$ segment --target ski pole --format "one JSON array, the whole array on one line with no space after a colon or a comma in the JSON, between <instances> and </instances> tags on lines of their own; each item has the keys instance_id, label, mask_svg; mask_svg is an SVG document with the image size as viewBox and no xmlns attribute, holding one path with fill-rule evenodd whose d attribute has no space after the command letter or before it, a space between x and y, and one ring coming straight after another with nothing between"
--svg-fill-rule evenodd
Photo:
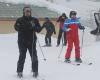
<instances>
[{"instance_id":1,"label":"ski pole","mask_svg":"<svg viewBox=\"0 0 100 80\"><path fill-rule=\"evenodd\" d=\"M82 38L81 49L81 58L82 56L82 51L84 39L84 28L83 30Z\"/></svg>"},{"instance_id":2,"label":"ski pole","mask_svg":"<svg viewBox=\"0 0 100 80\"><path fill-rule=\"evenodd\" d=\"M33 36L32 47L32 64L33 62L33 51L34 39L34 34L33 32Z\"/></svg>"},{"instance_id":3,"label":"ski pole","mask_svg":"<svg viewBox=\"0 0 100 80\"><path fill-rule=\"evenodd\" d=\"M63 44L63 35L62 37L62 47L60 52L58 56L58 60L59 59L61 54L62 54L63 48L64 47Z\"/></svg>"},{"instance_id":4,"label":"ski pole","mask_svg":"<svg viewBox=\"0 0 100 80\"><path fill-rule=\"evenodd\" d=\"M44 55L43 51L40 44L39 40L37 39L40 49L44 59L42 60L46 61L46 59Z\"/></svg>"}]
</instances>

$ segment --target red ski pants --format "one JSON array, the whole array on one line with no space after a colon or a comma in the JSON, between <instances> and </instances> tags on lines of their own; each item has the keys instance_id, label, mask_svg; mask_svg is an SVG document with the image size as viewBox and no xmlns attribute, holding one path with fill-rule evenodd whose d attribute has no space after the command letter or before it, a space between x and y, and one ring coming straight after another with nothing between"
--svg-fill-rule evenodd
<instances>
[{"instance_id":1,"label":"red ski pants","mask_svg":"<svg viewBox=\"0 0 100 80\"><path fill-rule=\"evenodd\" d=\"M75 47L75 58L80 58L80 52L79 41L78 30L78 26L74 26L76 25L68 27L72 29L71 30L70 32L66 32L67 36L68 46L67 51L65 57L67 59L69 59L71 55L71 52L73 48L73 43Z\"/></svg>"}]
</instances>

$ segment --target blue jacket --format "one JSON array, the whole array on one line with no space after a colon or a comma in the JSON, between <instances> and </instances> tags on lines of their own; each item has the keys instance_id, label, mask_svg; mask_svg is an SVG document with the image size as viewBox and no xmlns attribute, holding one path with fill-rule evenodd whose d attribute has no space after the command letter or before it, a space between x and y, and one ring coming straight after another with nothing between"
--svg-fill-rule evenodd
<instances>
[{"instance_id":1,"label":"blue jacket","mask_svg":"<svg viewBox=\"0 0 100 80\"><path fill-rule=\"evenodd\" d=\"M83 29L80 22L78 18L77 17L73 19L70 18L65 20L64 24L64 28L63 29L65 33L66 31L66 30L70 24L70 26L73 24L77 24L80 29Z\"/></svg>"}]
</instances>

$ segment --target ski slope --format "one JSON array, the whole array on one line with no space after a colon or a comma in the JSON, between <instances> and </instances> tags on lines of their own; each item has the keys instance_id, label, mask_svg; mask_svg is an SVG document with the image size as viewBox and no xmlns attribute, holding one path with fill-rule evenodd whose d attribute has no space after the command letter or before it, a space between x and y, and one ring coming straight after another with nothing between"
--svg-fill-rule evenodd
<instances>
[{"instance_id":1,"label":"ski slope","mask_svg":"<svg viewBox=\"0 0 100 80\"><path fill-rule=\"evenodd\" d=\"M78 12L78 16L80 16L82 21L83 20L85 21L81 23L86 26L85 32L84 35L84 44L82 50L82 58L83 62L87 63L91 62L94 64L90 66L83 64L79 66L69 65L71 64L65 64L61 62L62 61L64 61L64 57L66 52L66 47L64 47L62 53L60 57L60 61L58 59L58 56L62 46L58 47L56 47L56 38L52 38L52 47L42 47L42 49L47 60L48 61L44 61L43 58L38 42L37 41L37 46L39 62L39 75L47 80L99 80L100 78L99 76L100 72L100 66L99 62L100 60L99 56L100 56L99 52L100 42L100 36L96 36L90 35L91 28L88 28L93 26L96 27L96 26L93 19L93 12L97 11L100 6L99 4L100 4L99 2L92 2L85 0L75 1L71 0L71 2L66 3L66 1L64 0L55 0L54 3L48 2L44 0L15 0L0 0L2 2L17 4L22 3L36 5L43 7L47 7L49 9L56 11L61 14L63 12L64 12L68 15L70 11L71 10L75 10ZM19 53L17 43L17 33L13 34L0 34L0 73L0 80L18 80L16 76L17 61L18 59ZM27 51L27 55L24 70L24 80L35 80L32 78L31 67L31 61L29 55ZM45 45L44 44L44 35L38 34L38 41L39 41L41 46ZM83 32L81 31L79 31L80 41L80 45L81 47L82 36ZM72 52L72 56L71 60L74 61L74 48Z\"/></svg>"},{"instance_id":2,"label":"ski slope","mask_svg":"<svg viewBox=\"0 0 100 80\"><path fill-rule=\"evenodd\" d=\"M99 60L100 62L100 57L99 50L100 52L99 46L100 48L100 42L96 42L97 38L96 36L93 36L89 34L90 29L88 28L86 28L84 38L84 45L82 51L82 58L83 62L87 62L85 63L91 62L94 64L90 66L85 64L81 64L80 66L76 66L68 64L63 63L60 61L64 61L64 56L66 51L66 47L64 47L62 53L60 57L60 59L58 59L58 55L61 49L61 44L60 47L56 47L56 38L52 38L52 47L42 47L43 52L47 60L45 61L44 62L43 58L38 42L37 43L37 47L39 63L39 73L40 77L44 78L46 80L99 80L100 78L99 76L100 72L100 65ZM19 52L18 53L17 38L17 33L13 33L15 34L0 34L0 80L18 80L18 78L16 76L16 69ZM24 72L24 79L22 80L36 80L32 78L31 67L31 62L30 57L27 51L26 63L25 61ZM44 35L38 34L37 33L38 39L38 40L41 46L45 45L44 44ZM74 48L72 52L72 56L71 60L74 61ZM81 44L82 31L79 31L80 41Z\"/></svg>"}]
</instances>

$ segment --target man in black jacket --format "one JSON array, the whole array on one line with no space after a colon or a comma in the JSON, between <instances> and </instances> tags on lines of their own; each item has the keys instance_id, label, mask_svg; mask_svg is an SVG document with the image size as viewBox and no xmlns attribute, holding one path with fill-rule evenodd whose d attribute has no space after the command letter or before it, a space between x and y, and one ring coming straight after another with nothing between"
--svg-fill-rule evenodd
<instances>
[{"instance_id":1,"label":"man in black jacket","mask_svg":"<svg viewBox=\"0 0 100 80\"><path fill-rule=\"evenodd\" d=\"M15 29L18 33L18 40L19 54L20 52L19 59L17 65L17 73L19 78L23 77L23 72L24 64L26 56L27 49L28 49L30 54L32 63L32 67L33 77L37 77L38 75L38 60L36 46L36 41L37 39L35 31L36 32L40 32L41 29L38 19L37 19L33 17L32 18L31 8L29 7L24 7L23 12L23 16L17 19L17 20L14 27L15 27Z\"/></svg>"},{"instance_id":2,"label":"man in black jacket","mask_svg":"<svg viewBox=\"0 0 100 80\"><path fill-rule=\"evenodd\" d=\"M43 24L42 29L45 28L46 29L46 33L45 40L46 46L51 46L51 37L53 33L56 34L55 27L54 25L48 17L47 18L46 16L45 21Z\"/></svg>"}]
</instances>

